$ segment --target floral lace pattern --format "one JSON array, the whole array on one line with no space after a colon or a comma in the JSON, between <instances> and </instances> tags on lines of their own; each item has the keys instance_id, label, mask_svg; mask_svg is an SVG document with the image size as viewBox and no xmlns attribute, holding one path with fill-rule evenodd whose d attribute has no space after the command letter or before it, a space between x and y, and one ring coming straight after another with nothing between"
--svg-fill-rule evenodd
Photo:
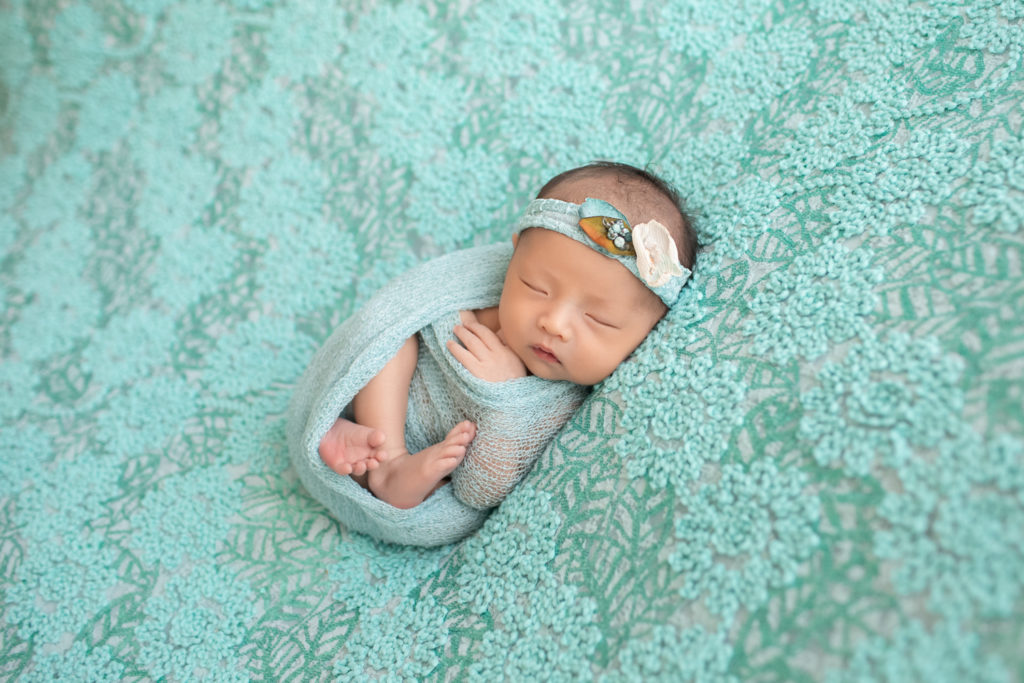
<instances>
[{"instance_id":1,"label":"floral lace pattern","mask_svg":"<svg viewBox=\"0 0 1024 683\"><path fill-rule=\"evenodd\" d=\"M1012 0L825 0L639 3L526 0L391 2L240 0L6 1L0 8L0 674L3 680L641 680L1008 681L1020 676L1024 591L1024 317L1024 9ZM383 545L345 529L306 494L285 456L284 416L295 381L330 332L391 276L452 249L505 240L530 196L552 175L596 157L647 166L679 187L706 247L671 313L575 414L531 472L476 533L459 544L428 550Z\"/></svg>"}]
</instances>

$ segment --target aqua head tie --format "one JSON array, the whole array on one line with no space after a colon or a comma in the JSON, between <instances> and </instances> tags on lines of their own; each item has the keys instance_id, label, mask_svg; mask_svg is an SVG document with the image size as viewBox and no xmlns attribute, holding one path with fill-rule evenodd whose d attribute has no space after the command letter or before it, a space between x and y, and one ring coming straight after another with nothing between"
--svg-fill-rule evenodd
<instances>
[{"instance_id":1,"label":"aqua head tie","mask_svg":"<svg viewBox=\"0 0 1024 683\"><path fill-rule=\"evenodd\" d=\"M680 264L676 245L666 227L654 220L631 227L625 216L609 203L602 200L587 198L581 205L554 199L533 199L519 221L518 232L534 227L551 230L586 245L601 254L621 263L652 291L671 309L677 299L682 287L691 275L691 271Z\"/></svg>"}]
</instances>

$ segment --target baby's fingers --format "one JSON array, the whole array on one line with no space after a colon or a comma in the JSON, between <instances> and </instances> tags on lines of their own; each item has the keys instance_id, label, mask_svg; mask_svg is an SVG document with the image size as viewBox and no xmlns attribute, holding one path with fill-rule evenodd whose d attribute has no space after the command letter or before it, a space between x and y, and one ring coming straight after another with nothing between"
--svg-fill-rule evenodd
<instances>
[{"instance_id":1,"label":"baby's fingers","mask_svg":"<svg viewBox=\"0 0 1024 683\"><path fill-rule=\"evenodd\" d=\"M498 335L485 325L477 322L464 323L463 327L475 335L488 349L493 351L502 349L505 345Z\"/></svg>"},{"instance_id":2,"label":"baby's fingers","mask_svg":"<svg viewBox=\"0 0 1024 683\"><path fill-rule=\"evenodd\" d=\"M446 344L449 351L462 365L475 374L475 369L479 368L479 360L471 351L452 340L448 340Z\"/></svg>"},{"instance_id":3,"label":"baby's fingers","mask_svg":"<svg viewBox=\"0 0 1024 683\"><path fill-rule=\"evenodd\" d=\"M486 327L476 323L470 323L470 325L456 325L453 331L455 335L469 351L479 358L483 357L492 348L481 334L481 328L488 331Z\"/></svg>"}]
</instances>

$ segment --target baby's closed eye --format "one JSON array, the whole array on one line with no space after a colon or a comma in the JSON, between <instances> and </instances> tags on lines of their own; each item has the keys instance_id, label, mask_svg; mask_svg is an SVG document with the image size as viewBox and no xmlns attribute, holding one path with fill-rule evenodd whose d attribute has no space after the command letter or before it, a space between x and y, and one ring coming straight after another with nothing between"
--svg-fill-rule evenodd
<instances>
[{"instance_id":1,"label":"baby's closed eye","mask_svg":"<svg viewBox=\"0 0 1024 683\"><path fill-rule=\"evenodd\" d=\"M620 329L621 327L609 319L602 315L587 312L586 317L593 322L600 326L612 329Z\"/></svg>"},{"instance_id":2,"label":"baby's closed eye","mask_svg":"<svg viewBox=\"0 0 1024 683\"><path fill-rule=\"evenodd\" d=\"M539 284L526 280L520 277L520 281L528 288L533 291L539 294L547 294L546 290L542 288Z\"/></svg>"}]
</instances>

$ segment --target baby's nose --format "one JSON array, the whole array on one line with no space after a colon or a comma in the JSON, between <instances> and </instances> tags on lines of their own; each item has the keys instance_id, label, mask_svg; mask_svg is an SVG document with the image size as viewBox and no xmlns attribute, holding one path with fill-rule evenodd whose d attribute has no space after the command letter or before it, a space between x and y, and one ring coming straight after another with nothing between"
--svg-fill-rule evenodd
<instances>
[{"instance_id":1,"label":"baby's nose","mask_svg":"<svg viewBox=\"0 0 1024 683\"><path fill-rule=\"evenodd\" d=\"M560 306L552 306L544 311L541 315L538 320L539 325L544 332L554 337L562 339L566 339L570 328L568 314L564 307Z\"/></svg>"}]
</instances>

